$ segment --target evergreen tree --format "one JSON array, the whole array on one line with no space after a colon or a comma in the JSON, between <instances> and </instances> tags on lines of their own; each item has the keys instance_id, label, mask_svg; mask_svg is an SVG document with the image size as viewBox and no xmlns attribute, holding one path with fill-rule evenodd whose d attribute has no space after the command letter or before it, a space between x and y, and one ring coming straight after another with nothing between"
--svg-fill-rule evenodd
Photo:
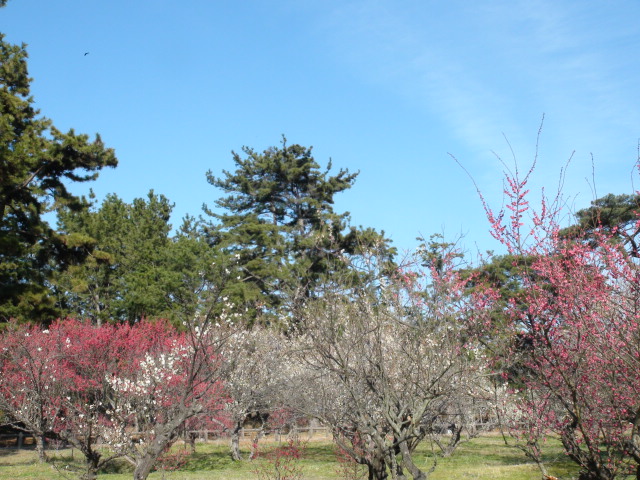
<instances>
[{"instance_id":1,"label":"evergreen tree","mask_svg":"<svg viewBox=\"0 0 640 480\"><path fill-rule=\"evenodd\" d=\"M130 205L114 194L108 195L99 208L92 207L79 212L67 209L59 213L59 227L68 237L78 239L79 247L83 249L86 260L71 266L57 278L56 286L59 298L67 315L89 319L98 324L109 321L121 321L136 322L143 318L165 318L177 322L191 319L201 311L205 303L220 282L220 270L224 268L217 258L216 251L209 246L190 217L186 218L178 233L172 237L169 220L173 206L167 198L150 191L146 199L137 198Z\"/></svg>"},{"instance_id":2,"label":"evergreen tree","mask_svg":"<svg viewBox=\"0 0 640 480\"><path fill-rule=\"evenodd\" d=\"M637 213L640 208L640 195L632 195L624 194L618 195L608 194L603 197L594 200L589 207L578 211L575 216L577 220L575 224L561 231L561 235L570 238L585 240L593 239L593 232L605 232L611 235L625 247L631 256L640 257L640 248L637 237L640 233L640 226Z\"/></svg>"},{"instance_id":3,"label":"evergreen tree","mask_svg":"<svg viewBox=\"0 0 640 480\"><path fill-rule=\"evenodd\" d=\"M103 202L101 208L96 211L90 206L80 211L61 209L58 213L58 222L59 230L71 238L79 240L74 245L83 251L83 260L71 266L56 278L56 289L59 303L64 309L66 315L92 319L95 323L100 324L114 315L113 305L118 296L118 276L120 272L120 263L124 255L122 247L125 242L124 238L127 233L128 222L126 220L128 213L128 205L115 195L108 195Z\"/></svg>"},{"instance_id":4,"label":"evergreen tree","mask_svg":"<svg viewBox=\"0 0 640 480\"><path fill-rule=\"evenodd\" d=\"M33 99L30 95L30 81L27 69L27 54L25 46L12 45L4 41L4 36L0 33L0 319L5 320L11 317L44 321L55 318L59 313L50 292L50 281L55 272L63 270L78 251L68 245L70 239L55 232L44 218L46 213L62 206L72 209L82 209L82 202L66 188L68 183L95 180L100 169L106 166L116 167L117 161L113 150L105 148L98 135L92 143L86 135L77 134L72 130L65 134L54 127L50 120L39 116L39 111L33 107Z\"/></svg>"},{"instance_id":5,"label":"evergreen tree","mask_svg":"<svg viewBox=\"0 0 640 480\"><path fill-rule=\"evenodd\" d=\"M224 310L227 314L238 313L230 311L226 288L229 283L234 265L227 263L231 260L221 249L210 247L207 236L203 232L201 219L197 221L192 217L188 216L183 219L183 224L171 240L166 257L168 269L172 276L172 280L167 291L171 309L170 318L175 321L184 322L191 322L194 318L221 314Z\"/></svg>"},{"instance_id":6,"label":"evergreen tree","mask_svg":"<svg viewBox=\"0 0 640 480\"><path fill-rule=\"evenodd\" d=\"M173 275L169 268L167 256L171 242L169 235L171 228L169 221L173 206L166 197L150 191L146 199L137 198L130 205L114 194L107 196L99 209L86 209L78 213L68 208L58 214L60 231L73 238L81 239L86 260L71 266L58 280L59 299L66 304L67 313L73 316L87 317L98 323L105 321L135 321L145 317L168 316L169 306L168 296Z\"/></svg>"},{"instance_id":7,"label":"evergreen tree","mask_svg":"<svg viewBox=\"0 0 640 480\"><path fill-rule=\"evenodd\" d=\"M223 171L223 177L215 177L210 170L207 174L207 181L227 194L216 202L217 211L205 207L205 211L218 221L209 225L207 232L210 243L225 255L227 268L236 279L227 285L226 291L235 303L244 305L255 315L271 321L275 315L293 311L310 297L319 294L322 284L332 274L347 274L350 257L371 248L383 248L389 261L394 253L383 234L371 229L349 227L349 213L336 213L333 209L334 195L349 189L358 175L342 169L335 175L330 175L331 161L324 172L312 155L312 149L295 144L289 146L284 138L281 147L271 147L261 153L247 147L243 147L244 156L234 152L233 157L236 168L235 172Z\"/></svg>"}]
</instances>

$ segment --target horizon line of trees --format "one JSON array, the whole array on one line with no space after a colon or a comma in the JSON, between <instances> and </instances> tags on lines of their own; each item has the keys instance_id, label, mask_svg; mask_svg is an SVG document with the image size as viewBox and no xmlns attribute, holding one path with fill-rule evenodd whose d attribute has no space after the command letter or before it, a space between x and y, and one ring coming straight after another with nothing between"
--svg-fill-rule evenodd
<instances>
[{"instance_id":1,"label":"horizon line of trees","mask_svg":"<svg viewBox=\"0 0 640 480\"><path fill-rule=\"evenodd\" d=\"M98 134L92 142L87 135L59 131L47 117L41 117L30 94L26 47L8 44L0 35L0 245L0 322L16 319L47 324L58 318L71 316L96 321L138 321L144 318L166 318L179 322L209 307L206 299L213 284L225 284L225 295L247 308L251 322L277 322L280 312L289 315L305 301L317 295L324 279L347 268L345 260L376 249L391 265L395 251L383 233L369 228L351 226L348 212L334 212L334 196L352 187L358 174L342 169L331 175L331 161L324 171L312 156L312 148L288 144L284 136L280 146L258 152L244 146L241 154L232 152L235 170L218 177L210 171L206 174L208 182L225 194L215 202L216 210L204 204L202 216L185 218L175 234L171 234L170 216L173 206L168 198L151 190L146 196L126 203L115 193L108 195L98 206L93 195L79 197L69 192L69 183L95 180L101 169L118 165L114 150L104 146ZM47 213L56 214L57 227L49 225Z\"/></svg>"}]
</instances>

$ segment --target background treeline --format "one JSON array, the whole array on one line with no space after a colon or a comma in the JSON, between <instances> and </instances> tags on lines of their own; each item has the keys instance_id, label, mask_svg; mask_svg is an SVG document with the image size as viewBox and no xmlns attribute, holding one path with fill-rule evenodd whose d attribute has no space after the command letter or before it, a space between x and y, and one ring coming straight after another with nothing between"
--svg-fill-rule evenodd
<instances>
[{"instance_id":1,"label":"background treeline","mask_svg":"<svg viewBox=\"0 0 640 480\"><path fill-rule=\"evenodd\" d=\"M1 41L1 74L0 239L0 319L5 322L11 318L46 323L69 315L94 321L135 321L145 317L178 319L195 315L210 291L211 285L222 286L223 294L247 308L252 320L274 322L281 310L289 312L303 300L315 296L324 278L344 269L344 260L374 247L390 261L394 252L384 234L373 229L350 226L348 213L333 211L334 196L350 188L358 175L342 169L331 175L331 164L324 170L314 159L310 148L288 144L284 138L279 146L260 152L245 147L241 154L233 154L236 171L206 174L214 196L224 195L197 217L187 217L175 231L169 221L173 205L167 197L152 191L128 204L113 193L98 204L93 197L79 197L68 191L72 183L95 180L100 169L118 164L113 150L104 146L98 136L92 141L85 135L58 132L51 121L39 115L30 97L25 48ZM57 215L57 225L53 225L52 214Z\"/></svg>"}]
</instances>

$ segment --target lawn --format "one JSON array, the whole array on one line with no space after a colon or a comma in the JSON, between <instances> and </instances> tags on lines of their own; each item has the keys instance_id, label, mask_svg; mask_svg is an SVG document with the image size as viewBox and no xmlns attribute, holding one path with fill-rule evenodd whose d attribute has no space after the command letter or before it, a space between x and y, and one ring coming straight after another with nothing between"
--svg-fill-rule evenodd
<instances>
[{"instance_id":1,"label":"lawn","mask_svg":"<svg viewBox=\"0 0 640 480\"><path fill-rule=\"evenodd\" d=\"M538 480L542 477L536 466L530 462L516 449L505 446L500 435L487 435L461 445L452 457L439 459L435 471L429 476L430 480L465 479ZM213 442L197 445L197 452L191 456L179 472L155 472L148 478L158 480L234 480L259 478L254 472L258 462L232 462L226 443ZM52 480L78 478L74 473L82 464L82 456L78 451L62 450L48 452L52 460L49 464L38 464L34 450L0 449L0 479L31 479ZM301 462L306 480L320 480L339 479L333 446L328 440L314 440L306 444L304 457ZM562 453L559 445L551 441L545 452L550 474L569 479L576 470ZM119 462L99 475L100 479L110 480L131 479L131 468L124 462ZM417 458L418 465L427 469L432 461L427 451L421 451Z\"/></svg>"}]
</instances>

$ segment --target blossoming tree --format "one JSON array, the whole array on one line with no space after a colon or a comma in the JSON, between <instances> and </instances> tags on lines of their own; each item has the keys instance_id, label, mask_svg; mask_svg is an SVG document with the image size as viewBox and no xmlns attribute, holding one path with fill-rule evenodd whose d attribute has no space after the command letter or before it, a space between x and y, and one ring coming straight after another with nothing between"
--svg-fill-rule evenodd
<instances>
[{"instance_id":1,"label":"blossoming tree","mask_svg":"<svg viewBox=\"0 0 640 480\"><path fill-rule=\"evenodd\" d=\"M84 455L86 468L82 478L88 480L96 479L99 469L121 455L118 451L104 451L102 436L106 419L105 412L110 397L107 379L120 369L120 362L127 350L127 344L121 341L124 332L128 331L130 327L126 325L105 324L97 326L84 322L69 319L57 322L54 326L64 339L64 360L68 374L73 380L73 387L63 392L61 400L62 410L56 430L56 436L79 450Z\"/></svg>"},{"instance_id":2,"label":"blossoming tree","mask_svg":"<svg viewBox=\"0 0 640 480\"><path fill-rule=\"evenodd\" d=\"M60 426L63 409L63 399L67 392L75 388L74 377L65 361L66 338L57 324L44 331L36 326L10 325L0 337L0 407L10 419L14 421L16 426L32 434L35 438L39 459L45 461L45 438L52 435Z\"/></svg>"},{"instance_id":3,"label":"blossoming tree","mask_svg":"<svg viewBox=\"0 0 640 480\"><path fill-rule=\"evenodd\" d=\"M236 335L231 339L227 348L233 348L236 353L234 367L230 370L226 385L226 391L229 397L229 401L225 407L225 413L231 425L231 455L234 460L242 460L239 445L240 433L248 417L252 414L258 415L262 423L261 428L253 443L255 448L261 436L264 432L266 421L271 413L282 404L277 395L284 387L286 380L283 370L284 364L283 355L286 338L277 331L258 326Z\"/></svg>"},{"instance_id":4,"label":"blossoming tree","mask_svg":"<svg viewBox=\"0 0 640 480\"><path fill-rule=\"evenodd\" d=\"M558 435L568 456L580 466L580 480L607 480L631 474L640 479L640 365L640 270L636 259L614 240L615 231L597 227L590 229L588 241L582 241L576 233L570 238L560 236L557 202L543 201L538 212L530 212L527 185L531 171L522 179L516 172L507 176L508 211L495 213L485 204L494 237L504 244L512 255L528 259L528 267L520 270L523 294L518 301L502 302L502 310L514 341L500 357L517 361L519 374L517 380L519 391L513 391L513 401L517 408L510 417L512 432L526 441L521 446L540 462L539 443L549 432ZM525 224L530 213L531 226Z\"/></svg>"},{"instance_id":5,"label":"blossoming tree","mask_svg":"<svg viewBox=\"0 0 640 480\"><path fill-rule=\"evenodd\" d=\"M416 447L425 440L433 441L432 447L437 450L437 440L447 430L439 427L444 423L462 423L466 417L461 413L462 398L483 398L482 380L483 359L479 350L464 335L466 317L473 313L468 309L472 304L465 294L464 282L456 272L449 252L443 252L437 268L432 264L422 271L412 269L399 271L393 277L382 277L371 289L358 286L347 292L327 293L322 300L309 306L297 348L299 364L303 366L298 376L299 382L292 393L309 413L330 426L341 449L358 462L367 465L370 479L385 479L390 471L395 478L427 479L427 472L413 458ZM434 455L431 470L438 460Z\"/></svg>"},{"instance_id":6,"label":"blossoming tree","mask_svg":"<svg viewBox=\"0 0 640 480\"><path fill-rule=\"evenodd\" d=\"M67 441L84 454L87 467L82 478L91 479L96 477L98 469L114 458L122 456L134 464L134 479L145 479L158 460L177 438L185 422L205 411L210 416L222 411L227 401L223 387L227 367L233 364L232 350L223 350L228 338L236 332L226 322L216 325L206 319L190 325L183 333L163 322L141 322L132 326L124 324L95 326L71 320L59 321L43 332L35 327L13 327L0 337L0 354L2 358L0 382L0 406L11 418L36 437L39 452L44 460L44 438L48 436ZM110 451L107 455L95 446L105 442Z\"/></svg>"},{"instance_id":7,"label":"blossoming tree","mask_svg":"<svg viewBox=\"0 0 640 480\"><path fill-rule=\"evenodd\" d=\"M228 334L228 329L223 326L214 328L207 322L186 332L179 332L165 323L142 322L131 327L122 340L127 344L126 354L120 360L120 369L107 378L109 389L109 398L105 406L105 419L103 423L101 436L113 450L121 454L134 465L134 480L146 479L159 458L177 439L184 423L204 411L211 412L224 407L223 381L222 374L224 362L220 354L220 350Z\"/></svg>"}]
</instances>

